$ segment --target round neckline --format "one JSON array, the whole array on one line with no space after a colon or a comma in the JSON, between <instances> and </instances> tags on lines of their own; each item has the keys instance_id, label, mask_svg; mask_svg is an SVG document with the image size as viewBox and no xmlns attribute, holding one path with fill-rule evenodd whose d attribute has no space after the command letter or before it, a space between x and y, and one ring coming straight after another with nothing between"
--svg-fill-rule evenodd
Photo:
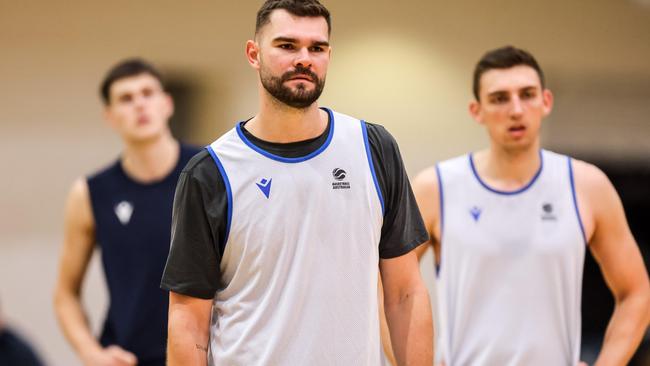
<instances>
[{"instance_id":1,"label":"round neckline","mask_svg":"<svg viewBox=\"0 0 650 366\"><path fill-rule=\"evenodd\" d=\"M537 171L530 181L520 188L510 191L501 190L494 188L489 185L484 181L482 179L478 173L474 162L473 155L475 153L468 153L469 163L474 176L480 184L482 186L489 191L497 194L504 195L516 195L524 192L531 188L538 179L543 169L544 164L542 150L539 150L540 163L539 167Z\"/></svg>"},{"instance_id":2,"label":"round neckline","mask_svg":"<svg viewBox=\"0 0 650 366\"><path fill-rule=\"evenodd\" d=\"M128 173L125 169L123 163L123 158L121 154L120 155L117 162L117 167L121 175L130 182L139 186L144 187L151 187L165 183L169 180L173 178L174 174L180 169L181 161L181 156L183 152L183 147L179 141L178 155L177 153L176 161L173 167L166 175L159 179L148 182L144 182L136 179L130 175Z\"/></svg>"},{"instance_id":3,"label":"round neckline","mask_svg":"<svg viewBox=\"0 0 650 366\"><path fill-rule=\"evenodd\" d=\"M335 121L334 119L333 112L328 108L322 108L321 109L328 113L329 123L328 137L324 143L316 150L306 155L298 157L289 158L280 156L272 153L254 144L243 132L241 125L243 121L236 124L236 131L241 140L250 148L260 154L270 159L285 163L297 163L309 160L315 157L324 151L329 145L333 137Z\"/></svg>"}]
</instances>

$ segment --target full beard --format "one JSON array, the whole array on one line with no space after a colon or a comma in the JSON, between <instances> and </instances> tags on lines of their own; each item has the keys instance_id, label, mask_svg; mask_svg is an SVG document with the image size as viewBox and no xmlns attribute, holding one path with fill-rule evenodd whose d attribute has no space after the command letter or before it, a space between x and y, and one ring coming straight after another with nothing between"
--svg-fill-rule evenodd
<instances>
[{"instance_id":1,"label":"full beard","mask_svg":"<svg viewBox=\"0 0 650 366\"><path fill-rule=\"evenodd\" d=\"M279 77L270 75L262 71L260 75L261 82L266 91L278 101L290 107L298 109L305 109L311 106L320 96L324 87L325 81L320 79L314 72L309 69L298 66L295 70L287 72ZM285 82L299 75L306 75L310 77L315 86L313 90L307 90L304 84L300 83L293 89L285 86Z\"/></svg>"}]
</instances>

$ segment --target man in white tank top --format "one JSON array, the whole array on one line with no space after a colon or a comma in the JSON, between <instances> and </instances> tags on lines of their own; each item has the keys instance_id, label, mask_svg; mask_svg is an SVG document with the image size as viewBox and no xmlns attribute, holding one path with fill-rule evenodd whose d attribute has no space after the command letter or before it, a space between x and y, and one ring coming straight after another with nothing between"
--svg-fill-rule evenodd
<instances>
[{"instance_id":1,"label":"man in white tank top","mask_svg":"<svg viewBox=\"0 0 650 366\"><path fill-rule=\"evenodd\" d=\"M180 178L174 205L171 249L161 286L170 291L168 365L381 365L384 361L379 329L378 280L381 275L388 324L399 365L432 365L433 331L429 298L419 274L418 259L413 249L428 239L394 141L381 127L317 106L330 58L330 19L328 10L316 0L267 0L258 12L255 39L247 42L246 53L249 63L259 73L259 111L253 118L239 123L189 162Z\"/></svg>"},{"instance_id":2,"label":"man in white tank top","mask_svg":"<svg viewBox=\"0 0 650 366\"><path fill-rule=\"evenodd\" d=\"M619 197L605 175L593 165L540 149L539 132L542 121L551 111L554 96L544 86L543 73L531 54L513 47L505 47L488 52L477 64L474 76L474 99L469 106L471 116L486 128L491 141L488 149L442 162L421 172L414 181L414 191L439 265L438 288L439 329L437 361L448 366L482 365L497 366L578 365L580 345L582 273L585 249L589 248L598 262L617 303L596 365L625 365L638 346L647 327L650 313L650 288L647 273L638 248L627 224ZM418 252L420 259L428 246L420 246Z\"/></svg>"}]
</instances>

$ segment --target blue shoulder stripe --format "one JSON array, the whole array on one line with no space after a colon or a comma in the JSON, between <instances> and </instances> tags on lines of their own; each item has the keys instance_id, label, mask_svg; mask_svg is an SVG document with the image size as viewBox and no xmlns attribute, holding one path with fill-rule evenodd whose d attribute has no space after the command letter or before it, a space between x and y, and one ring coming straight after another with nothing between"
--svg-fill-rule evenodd
<instances>
[{"instance_id":1,"label":"blue shoulder stripe","mask_svg":"<svg viewBox=\"0 0 650 366\"><path fill-rule=\"evenodd\" d=\"M223 242L225 246L226 245L229 235L231 225L232 215L232 209L233 203L232 192L228 176L222 164L214 151L211 146L207 145L206 150L208 151L215 162L222 177L226 188L227 196L227 224L225 233L225 237Z\"/></svg>"},{"instance_id":2,"label":"blue shoulder stripe","mask_svg":"<svg viewBox=\"0 0 650 366\"><path fill-rule=\"evenodd\" d=\"M370 149L368 138L366 123L365 121L361 120L361 125L366 153L375 187L381 204L382 216L385 215L385 208L384 201L378 181Z\"/></svg>"}]
</instances>

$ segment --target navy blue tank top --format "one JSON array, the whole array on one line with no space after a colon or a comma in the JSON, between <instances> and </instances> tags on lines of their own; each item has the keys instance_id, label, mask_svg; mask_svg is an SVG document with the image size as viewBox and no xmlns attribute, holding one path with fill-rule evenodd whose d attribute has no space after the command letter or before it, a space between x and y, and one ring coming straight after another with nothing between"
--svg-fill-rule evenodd
<instances>
[{"instance_id":1,"label":"navy blue tank top","mask_svg":"<svg viewBox=\"0 0 650 366\"><path fill-rule=\"evenodd\" d=\"M168 293L159 287L160 281L169 251L172 208L175 189L182 168L199 149L181 145L178 162L172 172L160 181L144 184L133 180L124 171L120 160L88 178L88 185L96 229L96 240L101 250L103 266L109 292L109 307L99 342L104 346L115 344L135 354L140 364L164 364L167 337Z\"/></svg>"}]
</instances>

